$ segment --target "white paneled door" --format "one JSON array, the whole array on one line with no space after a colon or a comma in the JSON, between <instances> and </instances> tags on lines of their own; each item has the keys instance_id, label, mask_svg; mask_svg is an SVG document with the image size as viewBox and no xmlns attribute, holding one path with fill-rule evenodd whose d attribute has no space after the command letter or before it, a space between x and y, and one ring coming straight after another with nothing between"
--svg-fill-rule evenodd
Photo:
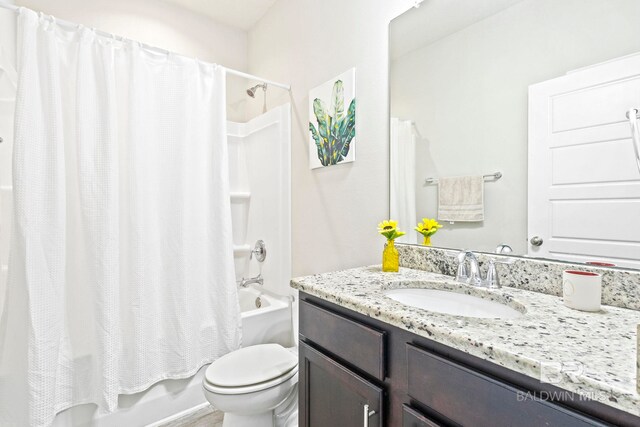
<instances>
[{"instance_id":1,"label":"white paneled door","mask_svg":"<svg viewBox=\"0 0 640 427\"><path fill-rule=\"evenodd\" d=\"M530 86L529 91L528 231L529 245L528 255L584 262L609 262L619 266L640 268L640 171L637 164L629 122L625 115L630 108L640 108L640 54L635 54L572 72L564 76Z\"/></svg>"}]
</instances>

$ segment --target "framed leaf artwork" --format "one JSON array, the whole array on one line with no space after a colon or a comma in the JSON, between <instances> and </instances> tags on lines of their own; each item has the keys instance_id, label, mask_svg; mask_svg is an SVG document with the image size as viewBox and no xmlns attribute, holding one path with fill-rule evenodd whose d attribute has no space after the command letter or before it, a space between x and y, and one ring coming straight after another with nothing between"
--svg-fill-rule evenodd
<instances>
[{"instance_id":1,"label":"framed leaf artwork","mask_svg":"<svg viewBox=\"0 0 640 427\"><path fill-rule=\"evenodd\" d=\"M312 169L346 163L355 161L356 129L356 104L355 81L355 67L309 91L309 154L310 168Z\"/></svg>"}]
</instances>

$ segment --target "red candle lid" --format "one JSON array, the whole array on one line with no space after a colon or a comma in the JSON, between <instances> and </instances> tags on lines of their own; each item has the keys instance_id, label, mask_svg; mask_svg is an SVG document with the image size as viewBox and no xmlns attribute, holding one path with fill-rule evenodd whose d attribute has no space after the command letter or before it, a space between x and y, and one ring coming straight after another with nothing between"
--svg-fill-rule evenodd
<instances>
[{"instance_id":1,"label":"red candle lid","mask_svg":"<svg viewBox=\"0 0 640 427\"><path fill-rule=\"evenodd\" d=\"M591 272L580 271L574 270L566 270L563 272L570 274L580 275L589 276L598 276L599 274Z\"/></svg>"}]
</instances>

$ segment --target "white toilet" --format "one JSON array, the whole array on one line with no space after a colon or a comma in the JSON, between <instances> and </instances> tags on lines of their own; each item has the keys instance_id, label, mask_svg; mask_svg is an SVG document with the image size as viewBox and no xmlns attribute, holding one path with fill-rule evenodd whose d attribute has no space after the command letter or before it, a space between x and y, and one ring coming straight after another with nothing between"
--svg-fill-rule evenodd
<instances>
[{"instance_id":1,"label":"white toilet","mask_svg":"<svg viewBox=\"0 0 640 427\"><path fill-rule=\"evenodd\" d=\"M224 412L223 427L284 427L297 426L297 401L298 361L296 349L287 349L278 344L260 344L239 349L219 358L207 368L203 382L205 396L213 407Z\"/></svg>"}]
</instances>

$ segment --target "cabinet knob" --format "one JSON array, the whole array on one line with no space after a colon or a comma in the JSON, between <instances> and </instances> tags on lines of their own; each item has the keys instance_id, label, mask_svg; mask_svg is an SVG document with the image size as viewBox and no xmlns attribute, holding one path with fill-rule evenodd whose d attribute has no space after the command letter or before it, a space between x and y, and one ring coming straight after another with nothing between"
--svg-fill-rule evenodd
<instances>
[{"instance_id":1,"label":"cabinet knob","mask_svg":"<svg viewBox=\"0 0 640 427\"><path fill-rule=\"evenodd\" d=\"M542 238L538 236L535 236L530 239L530 241L531 245L536 246L540 246L543 244L543 240Z\"/></svg>"},{"instance_id":2,"label":"cabinet knob","mask_svg":"<svg viewBox=\"0 0 640 427\"><path fill-rule=\"evenodd\" d=\"M374 415L377 412L369 409L369 404L364 404L363 411L363 427L369 427L369 418Z\"/></svg>"}]
</instances>

